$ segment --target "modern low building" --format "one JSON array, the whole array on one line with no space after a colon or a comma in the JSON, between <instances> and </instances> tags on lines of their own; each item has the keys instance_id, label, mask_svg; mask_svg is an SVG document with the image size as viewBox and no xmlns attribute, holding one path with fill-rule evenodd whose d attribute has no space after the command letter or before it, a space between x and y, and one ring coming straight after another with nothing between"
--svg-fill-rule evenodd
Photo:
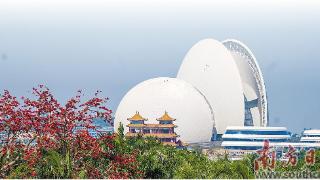
<instances>
[{"instance_id":1,"label":"modern low building","mask_svg":"<svg viewBox=\"0 0 320 180\"><path fill-rule=\"evenodd\" d=\"M302 135L300 141L306 143L320 143L320 129L312 129L310 130L305 130Z\"/></svg>"},{"instance_id":2,"label":"modern low building","mask_svg":"<svg viewBox=\"0 0 320 180\"><path fill-rule=\"evenodd\" d=\"M176 138L180 136L175 133L175 128L177 127L173 122L177 119L171 118L167 112L166 111L162 117L155 119L160 123L156 124L148 124L144 122L148 120L140 115L137 111L136 114L130 118L126 119L130 122L127 126L130 130L126 133L126 137L134 137L140 135L144 137L154 137L159 140L159 141L165 145L178 146L179 144L179 140L178 142Z\"/></svg>"},{"instance_id":3,"label":"modern low building","mask_svg":"<svg viewBox=\"0 0 320 180\"><path fill-rule=\"evenodd\" d=\"M222 136L223 140L221 146L225 148L228 152L230 159L240 159L246 154L255 153L259 150L263 148L266 140L269 142L269 146L271 150L275 150L278 158L282 157L287 152L288 148L292 147L298 151L303 150L316 149L320 149L320 141L319 143L320 135L319 130L308 130L304 132L302 137L300 141L295 142L291 141L291 133L284 127L256 127L242 126L240 127L228 127L224 135Z\"/></svg>"},{"instance_id":4,"label":"modern low building","mask_svg":"<svg viewBox=\"0 0 320 180\"><path fill-rule=\"evenodd\" d=\"M227 127L225 134L221 137L223 138L222 146L227 149L232 150L242 150L255 151L259 149L264 146L264 141L267 140L271 143L269 144L285 143L289 141L291 136L290 132L284 127L262 127L244 126L240 126L238 127Z\"/></svg>"}]
</instances>

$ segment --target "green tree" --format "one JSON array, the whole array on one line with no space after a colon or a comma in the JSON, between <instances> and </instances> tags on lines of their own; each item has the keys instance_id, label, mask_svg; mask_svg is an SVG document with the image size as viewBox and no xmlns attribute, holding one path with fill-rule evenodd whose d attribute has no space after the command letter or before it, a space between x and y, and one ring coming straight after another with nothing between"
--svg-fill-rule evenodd
<instances>
[{"instance_id":1,"label":"green tree","mask_svg":"<svg viewBox=\"0 0 320 180\"><path fill-rule=\"evenodd\" d=\"M43 156L37 165L38 177L46 179L49 178L64 178L65 171L64 167L63 169L65 163L66 163L64 159L57 151L51 150L49 151L45 151L43 152Z\"/></svg>"}]
</instances>

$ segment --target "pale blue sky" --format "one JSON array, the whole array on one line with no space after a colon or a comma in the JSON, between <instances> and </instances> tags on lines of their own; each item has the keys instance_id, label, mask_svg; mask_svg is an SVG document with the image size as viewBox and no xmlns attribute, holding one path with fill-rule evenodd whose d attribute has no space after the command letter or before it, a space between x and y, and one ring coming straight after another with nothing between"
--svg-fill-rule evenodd
<instances>
[{"instance_id":1,"label":"pale blue sky","mask_svg":"<svg viewBox=\"0 0 320 180\"><path fill-rule=\"evenodd\" d=\"M118 104L126 92L136 84L147 79L162 76L175 76L184 56L191 46L203 38L214 38L218 40L229 38L237 39L249 46L257 58L265 78L268 93L270 113L270 126L287 126L292 132L299 132L306 128L320 128L320 104L319 100L320 84L320 50L319 46L320 38L320 5L317 1L275 0L261 1L243 0L210 1L188 0L183 1L179 0L139 0L133 1L119 0L115 1L83 0L56 1L46 0L0 0L0 90L8 89L18 96L26 95L30 89L38 84L46 84L53 90L55 95L62 101L71 96L79 89L83 89L88 94L93 93L98 89L103 91L103 95L110 97L110 107L115 111Z\"/></svg>"}]
</instances>

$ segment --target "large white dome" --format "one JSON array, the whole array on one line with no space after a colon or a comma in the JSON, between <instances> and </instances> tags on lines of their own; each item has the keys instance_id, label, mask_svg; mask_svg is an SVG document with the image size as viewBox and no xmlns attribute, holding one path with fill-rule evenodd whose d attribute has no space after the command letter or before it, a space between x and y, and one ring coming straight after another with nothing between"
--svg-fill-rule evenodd
<instances>
[{"instance_id":1,"label":"large white dome","mask_svg":"<svg viewBox=\"0 0 320 180\"><path fill-rule=\"evenodd\" d=\"M127 93L118 106L115 116L115 129L117 132L120 122L124 125L126 133L129 129L125 126L129 124L127 119L133 116L137 110L139 111L141 116L148 119L147 123L158 123L157 118L161 117L166 110L170 115L170 116L176 119L175 124L178 126L175 130L180 137L179 139L185 142L191 143L192 142L205 142L210 141L214 125L214 121L213 112L211 107L204 96L194 87L185 81L174 78L161 77L144 81L133 88Z\"/></svg>"},{"instance_id":2,"label":"large white dome","mask_svg":"<svg viewBox=\"0 0 320 180\"><path fill-rule=\"evenodd\" d=\"M244 122L245 109L243 88L239 71L233 57L226 47L220 42L213 39L206 39L199 42L192 47L186 55L180 68L177 77L190 83L202 92L208 100L214 111L216 128L218 134L223 134L227 126L242 126Z\"/></svg>"}]
</instances>

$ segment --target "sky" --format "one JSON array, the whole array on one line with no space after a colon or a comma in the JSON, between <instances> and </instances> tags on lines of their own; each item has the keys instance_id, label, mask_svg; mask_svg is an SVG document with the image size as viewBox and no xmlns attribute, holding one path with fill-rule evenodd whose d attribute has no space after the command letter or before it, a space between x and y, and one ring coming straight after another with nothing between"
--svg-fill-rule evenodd
<instances>
[{"instance_id":1,"label":"sky","mask_svg":"<svg viewBox=\"0 0 320 180\"><path fill-rule=\"evenodd\" d=\"M78 89L82 89L88 96L93 95L97 89L103 91L102 95L110 98L109 107L114 111L127 91L138 83L147 79L163 76L168 77L175 77L181 63L188 50L199 40L207 38L213 38L221 41L228 38L232 38L242 41L251 49L257 59L265 79L269 102L270 126L286 126L290 131L299 133L305 128L320 128L320 45L320 2L316 0L223 0L219 1L211 0L92 0L0 0L0 91L7 89L17 96L27 96L32 88L40 83L48 86L59 100L64 101L75 94Z\"/></svg>"}]
</instances>

